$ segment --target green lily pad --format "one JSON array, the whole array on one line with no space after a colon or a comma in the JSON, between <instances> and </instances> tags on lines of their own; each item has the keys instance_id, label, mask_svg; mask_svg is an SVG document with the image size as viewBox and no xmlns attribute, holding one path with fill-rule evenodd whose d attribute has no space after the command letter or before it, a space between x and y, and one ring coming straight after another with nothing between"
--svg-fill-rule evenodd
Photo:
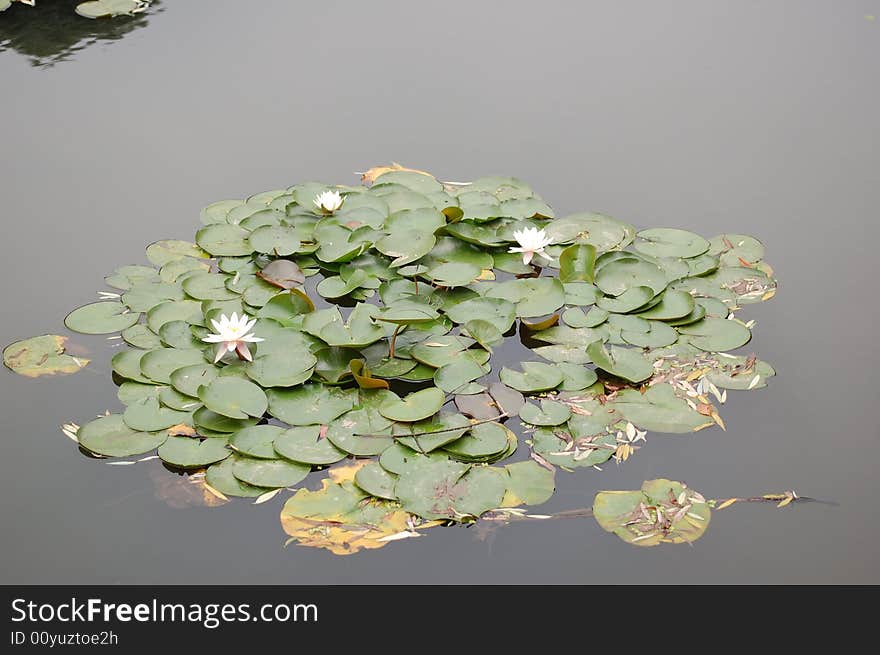
<instances>
[{"instance_id":1,"label":"green lily pad","mask_svg":"<svg viewBox=\"0 0 880 655\"><path fill-rule=\"evenodd\" d=\"M540 402L540 409L537 405L530 403L525 403L520 410L519 415L522 420L533 425L544 426L553 426L565 423L569 418L571 414L570 410L565 404L552 400L542 399Z\"/></svg>"},{"instance_id":2,"label":"green lily pad","mask_svg":"<svg viewBox=\"0 0 880 655\"><path fill-rule=\"evenodd\" d=\"M474 425L466 435L446 445L442 450L458 460L468 462L484 462L493 461L511 453L511 445L515 446L517 437L508 429L499 423L491 422Z\"/></svg>"},{"instance_id":3,"label":"green lily pad","mask_svg":"<svg viewBox=\"0 0 880 655\"><path fill-rule=\"evenodd\" d=\"M412 348L411 353L412 358L423 364L435 368L439 368L459 358L462 352L468 348L473 342L465 337L450 335L432 335Z\"/></svg>"},{"instance_id":4,"label":"green lily pad","mask_svg":"<svg viewBox=\"0 0 880 655\"><path fill-rule=\"evenodd\" d=\"M641 253L654 257L678 257L689 258L698 256L709 250L710 246L708 241L696 234L685 230L670 228L654 228L638 232L635 247Z\"/></svg>"},{"instance_id":5,"label":"green lily pad","mask_svg":"<svg viewBox=\"0 0 880 655\"><path fill-rule=\"evenodd\" d=\"M632 227L613 218L601 214L589 213L579 213L555 219L548 224L547 233L554 243L568 243L573 242L591 244L600 252L624 247L630 243L634 237L635 231Z\"/></svg>"},{"instance_id":6,"label":"green lily pad","mask_svg":"<svg viewBox=\"0 0 880 655\"><path fill-rule=\"evenodd\" d=\"M171 384L171 375L179 369L186 367L205 363L204 353L200 350L193 349L159 348L145 353L140 360L140 366L142 374L154 382L165 384Z\"/></svg>"},{"instance_id":7,"label":"green lily pad","mask_svg":"<svg viewBox=\"0 0 880 655\"><path fill-rule=\"evenodd\" d=\"M213 224L200 229L196 234L196 242L202 249L213 256L234 256L249 255L255 251L249 241L250 232L238 225L224 224Z\"/></svg>"},{"instance_id":8,"label":"green lily pad","mask_svg":"<svg viewBox=\"0 0 880 655\"><path fill-rule=\"evenodd\" d=\"M276 259L269 263L255 274L266 282L274 286L287 290L291 289L305 282L305 277L301 269L295 262L285 259Z\"/></svg>"},{"instance_id":9,"label":"green lily pad","mask_svg":"<svg viewBox=\"0 0 880 655\"><path fill-rule=\"evenodd\" d=\"M388 235L376 242L375 246L378 251L392 258L391 266L398 267L419 260L430 252L436 243L436 239L432 232L423 229L413 228L398 231Z\"/></svg>"},{"instance_id":10,"label":"green lily pad","mask_svg":"<svg viewBox=\"0 0 880 655\"><path fill-rule=\"evenodd\" d=\"M650 287L642 286L636 286L626 289L620 296L614 297L605 297L598 299L596 306L609 312L625 313L634 311L646 305L654 296L654 291Z\"/></svg>"},{"instance_id":11,"label":"green lily pad","mask_svg":"<svg viewBox=\"0 0 880 655\"><path fill-rule=\"evenodd\" d=\"M751 367L747 363L749 358L740 356L736 357L724 357L722 368L714 370L707 374L708 380L720 388L743 390L752 390L766 387L768 378L775 376L776 372L770 364L761 360L755 360Z\"/></svg>"},{"instance_id":12,"label":"green lily pad","mask_svg":"<svg viewBox=\"0 0 880 655\"><path fill-rule=\"evenodd\" d=\"M732 350L740 347L751 341L751 331L737 320L732 320L706 317L699 321L689 325L676 327L679 333L688 336L689 343L703 350L713 352L720 352Z\"/></svg>"},{"instance_id":13,"label":"green lily pad","mask_svg":"<svg viewBox=\"0 0 880 655\"><path fill-rule=\"evenodd\" d=\"M555 490L555 476L553 471L542 466L531 460L510 464L504 467L508 474L507 489L502 503L504 507L514 507L520 505L539 505L549 500Z\"/></svg>"},{"instance_id":14,"label":"green lily pad","mask_svg":"<svg viewBox=\"0 0 880 655\"><path fill-rule=\"evenodd\" d=\"M645 481L640 491L601 491L594 498L593 513L600 526L607 531L615 534L624 541L636 546L649 547L664 543L690 543L700 538L708 527L711 517L710 506L703 496L690 490L682 483L664 479Z\"/></svg>"},{"instance_id":15,"label":"green lily pad","mask_svg":"<svg viewBox=\"0 0 880 655\"><path fill-rule=\"evenodd\" d=\"M507 332L512 326L516 318L517 308L515 304L502 298L479 297L459 303L447 311L447 315L454 323L463 324L475 320L482 320L490 323L501 333Z\"/></svg>"},{"instance_id":16,"label":"green lily pad","mask_svg":"<svg viewBox=\"0 0 880 655\"><path fill-rule=\"evenodd\" d=\"M170 436L159 448L157 453L164 462L174 467L186 469L201 468L222 460L229 456L231 452L227 447L226 439L214 438L202 440L189 437Z\"/></svg>"},{"instance_id":17,"label":"green lily pad","mask_svg":"<svg viewBox=\"0 0 880 655\"><path fill-rule=\"evenodd\" d=\"M321 426L306 426L287 429L274 440L274 450L284 458L305 464L314 465L327 465L332 464L345 458L348 454L340 450L328 439L320 437Z\"/></svg>"},{"instance_id":18,"label":"green lily pad","mask_svg":"<svg viewBox=\"0 0 880 655\"><path fill-rule=\"evenodd\" d=\"M725 266L733 266L754 265L763 259L765 252L763 244L758 240L748 235L732 234L722 234L710 239L709 254L719 256L721 264Z\"/></svg>"},{"instance_id":19,"label":"green lily pad","mask_svg":"<svg viewBox=\"0 0 880 655\"><path fill-rule=\"evenodd\" d=\"M437 387L448 393L454 393L462 386L485 375L488 372L472 357L466 352L461 357L437 369L434 375L434 382Z\"/></svg>"},{"instance_id":20,"label":"green lily pad","mask_svg":"<svg viewBox=\"0 0 880 655\"><path fill-rule=\"evenodd\" d=\"M146 255L148 260L155 265L161 267L171 262L189 259L196 259L207 258L208 254L193 243L180 240L161 240L151 243L146 249Z\"/></svg>"},{"instance_id":21,"label":"green lily pad","mask_svg":"<svg viewBox=\"0 0 880 655\"><path fill-rule=\"evenodd\" d=\"M445 393L436 387L431 387L409 394L404 399L388 398L379 407L379 413L387 418L396 421L414 422L427 418L437 413L445 401Z\"/></svg>"},{"instance_id":22,"label":"green lily pad","mask_svg":"<svg viewBox=\"0 0 880 655\"><path fill-rule=\"evenodd\" d=\"M65 317L64 322L69 329L84 334L105 334L122 331L137 323L140 317L140 313L130 312L126 306L119 302L113 301L103 301L85 305L73 311Z\"/></svg>"},{"instance_id":23,"label":"green lily pad","mask_svg":"<svg viewBox=\"0 0 880 655\"><path fill-rule=\"evenodd\" d=\"M563 284L565 302L567 305L582 306L586 306L594 304L602 294L597 287L592 284L584 282L571 282Z\"/></svg>"},{"instance_id":24,"label":"green lily pad","mask_svg":"<svg viewBox=\"0 0 880 655\"><path fill-rule=\"evenodd\" d=\"M249 244L253 251L261 253L266 253L281 257L296 253L300 247L300 234L297 229L290 227L269 225L265 225L254 230L249 237Z\"/></svg>"},{"instance_id":25,"label":"green lily pad","mask_svg":"<svg viewBox=\"0 0 880 655\"><path fill-rule=\"evenodd\" d=\"M651 297L663 291L668 284L664 270L657 265L643 260L632 258L623 258L613 261L600 269L596 275L595 284L601 291L611 296L619 296L629 289L636 287L648 287L653 291Z\"/></svg>"},{"instance_id":26,"label":"green lily pad","mask_svg":"<svg viewBox=\"0 0 880 655\"><path fill-rule=\"evenodd\" d=\"M246 368L246 372L249 377L263 388L276 387L292 387L303 383L310 379L317 363L318 359L307 350L289 351L258 356Z\"/></svg>"},{"instance_id":27,"label":"green lily pad","mask_svg":"<svg viewBox=\"0 0 880 655\"><path fill-rule=\"evenodd\" d=\"M593 283L595 275L594 270L597 252L596 247L590 244L579 244L566 247L559 256L560 268L559 278L563 283L581 281Z\"/></svg>"},{"instance_id":28,"label":"green lily pad","mask_svg":"<svg viewBox=\"0 0 880 655\"><path fill-rule=\"evenodd\" d=\"M398 443L421 453L428 453L444 446L459 439L471 428L471 424L465 416L455 413L441 412L430 418L412 424L396 424L393 431Z\"/></svg>"},{"instance_id":29,"label":"green lily pad","mask_svg":"<svg viewBox=\"0 0 880 655\"><path fill-rule=\"evenodd\" d=\"M134 430L126 425L121 415L112 414L97 418L82 426L77 433L78 442L82 447L91 452L110 457L125 457L147 453L162 445L169 436L164 432L151 433Z\"/></svg>"},{"instance_id":30,"label":"green lily pad","mask_svg":"<svg viewBox=\"0 0 880 655\"><path fill-rule=\"evenodd\" d=\"M649 330L645 332L626 330L621 330L621 336L623 340L629 344L645 348L654 348L668 346L674 344L678 339L678 334L675 329L659 321L652 321Z\"/></svg>"},{"instance_id":31,"label":"green lily pad","mask_svg":"<svg viewBox=\"0 0 880 655\"><path fill-rule=\"evenodd\" d=\"M385 330L372 321L376 310L374 306L361 303L352 311L348 321L344 322L339 310L335 307L308 314L303 323L303 330L319 338L331 346L354 347L365 347L385 337Z\"/></svg>"},{"instance_id":32,"label":"green lily pad","mask_svg":"<svg viewBox=\"0 0 880 655\"><path fill-rule=\"evenodd\" d=\"M235 462L241 458L237 455L233 454L223 460L208 467L206 472L205 481L212 488L228 496L245 497L251 498L260 496L271 489L263 487L257 487L243 482L234 476L233 469Z\"/></svg>"},{"instance_id":33,"label":"green lily pad","mask_svg":"<svg viewBox=\"0 0 880 655\"><path fill-rule=\"evenodd\" d=\"M143 4L137 0L91 0L91 1L79 3L75 8L75 12L79 15L83 17L92 19L131 15L143 10Z\"/></svg>"},{"instance_id":34,"label":"green lily pad","mask_svg":"<svg viewBox=\"0 0 880 655\"><path fill-rule=\"evenodd\" d=\"M136 324L124 330L121 334L126 343L136 348L145 350L149 350L161 347L163 344L159 336L155 333L147 326L143 324Z\"/></svg>"},{"instance_id":35,"label":"green lily pad","mask_svg":"<svg viewBox=\"0 0 880 655\"><path fill-rule=\"evenodd\" d=\"M230 447L243 455L260 459L277 459L278 455L273 446L275 439L285 432L284 428L273 425L253 425L245 428L233 434L229 440Z\"/></svg>"},{"instance_id":36,"label":"green lily pad","mask_svg":"<svg viewBox=\"0 0 880 655\"><path fill-rule=\"evenodd\" d=\"M521 366L522 372L504 367L499 374L502 382L512 388L524 393L532 393L556 388L563 380L563 374L554 366L537 362L523 362Z\"/></svg>"},{"instance_id":37,"label":"green lily pad","mask_svg":"<svg viewBox=\"0 0 880 655\"><path fill-rule=\"evenodd\" d=\"M606 372L632 382L640 382L650 378L654 371L652 362L644 357L641 353L636 350L612 346L607 350L601 342L596 342L587 347L587 351L595 365Z\"/></svg>"},{"instance_id":38,"label":"green lily pad","mask_svg":"<svg viewBox=\"0 0 880 655\"><path fill-rule=\"evenodd\" d=\"M373 496L390 500L397 500L394 489L397 481L397 476L387 471L377 462L369 462L356 472L354 482L360 489Z\"/></svg>"},{"instance_id":39,"label":"green lily pad","mask_svg":"<svg viewBox=\"0 0 880 655\"><path fill-rule=\"evenodd\" d=\"M232 418L213 412L206 407L201 407L193 413L193 420L200 434L205 434L205 432L221 434L225 436L256 424L258 420L257 418L237 419ZM214 436L214 434L206 435L207 436Z\"/></svg>"},{"instance_id":40,"label":"green lily pad","mask_svg":"<svg viewBox=\"0 0 880 655\"><path fill-rule=\"evenodd\" d=\"M123 420L131 429L143 432L153 432L163 430L175 425L187 422L189 416L188 412L175 410L168 407L161 406L157 398L145 398L129 405L123 415Z\"/></svg>"},{"instance_id":41,"label":"green lily pad","mask_svg":"<svg viewBox=\"0 0 880 655\"><path fill-rule=\"evenodd\" d=\"M201 363L176 369L170 375L170 382L174 389L182 394L192 397L197 398L199 387L208 384L216 378L220 371L216 366L208 363Z\"/></svg>"},{"instance_id":42,"label":"green lily pad","mask_svg":"<svg viewBox=\"0 0 880 655\"><path fill-rule=\"evenodd\" d=\"M414 299L401 299L386 307L379 313L374 316L375 320L402 325L419 324L433 321L439 318L439 313L426 302L418 302Z\"/></svg>"},{"instance_id":43,"label":"green lily pad","mask_svg":"<svg viewBox=\"0 0 880 655\"><path fill-rule=\"evenodd\" d=\"M299 316L314 311L315 307L311 300L303 293L297 289L293 288L286 293L279 293L271 297L257 312L257 316L261 318L273 319L284 325L293 325Z\"/></svg>"},{"instance_id":44,"label":"green lily pad","mask_svg":"<svg viewBox=\"0 0 880 655\"><path fill-rule=\"evenodd\" d=\"M249 417L260 417L267 411L268 401L265 393L261 387L249 381L237 377L229 376L225 377L221 376L216 378L212 381L198 390L199 398L207 408L216 413L235 419L245 419Z\"/></svg>"},{"instance_id":45,"label":"green lily pad","mask_svg":"<svg viewBox=\"0 0 880 655\"><path fill-rule=\"evenodd\" d=\"M112 274L105 277L105 282L110 286L122 290L128 290L137 285L143 283L152 283L161 282L159 273L155 268L148 266L132 265L118 267Z\"/></svg>"},{"instance_id":46,"label":"green lily pad","mask_svg":"<svg viewBox=\"0 0 880 655\"><path fill-rule=\"evenodd\" d=\"M284 459L267 460L242 457L234 462L232 470L234 477L247 484L267 488L276 488L292 486L302 481L310 471L310 466Z\"/></svg>"},{"instance_id":47,"label":"green lily pad","mask_svg":"<svg viewBox=\"0 0 880 655\"><path fill-rule=\"evenodd\" d=\"M557 278L534 278L513 280L494 285L486 295L487 298L500 298L516 304L516 316L525 318L543 316L551 314L561 307L566 301L565 288Z\"/></svg>"},{"instance_id":48,"label":"green lily pad","mask_svg":"<svg viewBox=\"0 0 880 655\"><path fill-rule=\"evenodd\" d=\"M694 308L694 298L689 294L682 291L667 289L663 294L659 303L639 314L642 318L668 321L682 318L690 314Z\"/></svg>"},{"instance_id":49,"label":"green lily pad","mask_svg":"<svg viewBox=\"0 0 880 655\"><path fill-rule=\"evenodd\" d=\"M478 516L488 510L500 506L506 487L505 480L498 472L487 469L470 469L467 465L453 462L427 461L403 471L395 485L395 494L405 509L425 519L452 519L459 520L467 516Z\"/></svg>"},{"instance_id":50,"label":"green lily pad","mask_svg":"<svg viewBox=\"0 0 880 655\"><path fill-rule=\"evenodd\" d=\"M356 393L346 390L313 383L290 389L267 389L269 403L268 410L271 415L293 426L328 424L334 419L353 408L356 398Z\"/></svg>"},{"instance_id":51,"label":"green lily pad","mask_svg":"<svg viewBox=\"0 0 880 655\"><path fill-rule=\"evenodd\" d=\"M670 433L688 433L715 423L711 418L700 414L689 406L685 400L676 396L671 385L665 383L652 385L643 393L633 389L621 390L614 401L613 408L635 425L647 430Z\"/></svg>"}]
</instances>

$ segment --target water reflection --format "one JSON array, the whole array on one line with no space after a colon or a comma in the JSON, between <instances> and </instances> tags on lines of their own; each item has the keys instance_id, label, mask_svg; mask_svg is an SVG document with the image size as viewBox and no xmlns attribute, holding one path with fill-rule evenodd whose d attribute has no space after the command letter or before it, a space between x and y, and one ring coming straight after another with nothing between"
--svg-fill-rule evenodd
<instances>
[{"instance_id":1,"label":"water reflection","mask_svg":"<svg viewBox=\"0 0 880 655\"><path fill-rule=\"evenodd\" d=\"M76 53L96 43L118 40L137 28L145 27L149 21L149 15L122 16L110 19L91 20L78 15L75 11L78 0L39 0L34 7L16 3L0 15L0 51L13 50L28 58L33 67L50 67L69 58ZM155 0L149 10L150 15L162 10L161 1Z\"/></svg>"}]
</instances>

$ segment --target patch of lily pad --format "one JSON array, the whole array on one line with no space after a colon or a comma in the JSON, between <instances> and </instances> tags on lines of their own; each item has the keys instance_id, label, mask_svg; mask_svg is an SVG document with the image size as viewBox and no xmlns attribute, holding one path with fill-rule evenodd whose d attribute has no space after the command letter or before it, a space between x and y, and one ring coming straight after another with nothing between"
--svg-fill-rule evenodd
<instances>
[{"instance_id":1,"label":"patch of lily pad","mask_svg":"<svg viewBox=\"0 0 880 655\"><path fill-rule=\"evenodd\" d=\"M647 432L691 432L723 423L718 410L729 389L758 389L775 371L750 353L729 353L748 344L752 328L736 316L741 305L771 298L777 286L756 238L732 234L707 239L676 227L641 230L603 214L579 213L558 217L529 185L515 178L484 178L468 184L443 183L424 172L390 167L369 170L360 186L307 183L206 206L194 242L158 241L147 248L148 265L122 266L105 279L115 291L68 314L65 325L83 334L122 334L122 347L111 364L124 408L83 425L78 436L81 447L99 456L127 457L156 451L168 468L206 472L207 485L225 497L258 497L323 475L321 490L297 489L284 506L281 524L297 542L345 554L418 534L424 526L475 521L496 508L540 504L552 496L556 470L592 470L612 458L623 463L640 448ZM692 540L709 515L690 499L686 524L661 518L682 505L680 484L661 481L640 491L598 496L595 516L605 528L638 545ZM60 341L12 344L3 361L20 373L69 366ZM256 318L248 351L218 351L205 340L216 320L234 314ZM523 227L536 228L550 242L527 265L515 248ZM520 362L501 355L510 340L528 353ZM337 198L330 210L315 197Z\"/></svg>"}]
</instances>

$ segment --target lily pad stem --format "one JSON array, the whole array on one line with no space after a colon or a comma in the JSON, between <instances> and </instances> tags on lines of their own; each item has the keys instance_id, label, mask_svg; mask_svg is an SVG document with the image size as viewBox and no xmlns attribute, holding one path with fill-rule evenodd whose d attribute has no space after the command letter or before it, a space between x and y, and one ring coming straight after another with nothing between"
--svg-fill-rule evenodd
<instances>
[{"instance_id":1,"label":"lily pad stem","mask_svg":"<svg viewBox=\"0 0 880 655\"><path fill-rule=\"evenodd\" d=\"M395 351L396 339L400 331L404 324L398 324L391 338L389 349L389 357L393 359L395 356Z\"/></svg>"}]
</instances>

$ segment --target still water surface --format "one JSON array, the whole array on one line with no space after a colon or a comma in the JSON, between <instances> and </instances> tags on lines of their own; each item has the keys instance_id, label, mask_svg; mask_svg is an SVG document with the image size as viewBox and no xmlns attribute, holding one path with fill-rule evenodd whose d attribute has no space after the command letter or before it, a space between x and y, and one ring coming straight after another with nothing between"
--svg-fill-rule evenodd
<instances>
[{"instance_id":1,"label":"still water surface","mask_svg":"<svg viewBox=\"0 0 880 655\"><path fill-rule=\"evenodd\" d=\"M448 1L429 10L420 2L165 1L127 32L89 24L80 50L58 29L26 29L21 6L0 15L0 83L4 100L0 129L0 183L3 266L0 344L35 334L64 332L60 320L70 308L94 300L104 275L120 264L143 262L143 246L159 238L192 238L202 205L311 179L354 183L352 172L393 160L457 180L492 174L514 174L530 182L560 214L595 209L643 227L676 226L709 236L729 230L762 238L781 284L776 299L740 313L758 321L750 348L775 365L779 375L757 393L733 392L722 412L728 427L685 436L656 435L624 466L557 476L558 492L541 512L589 506L597 489L635 489L655 476L684 480L710 498L792 490L837 504L735 507L716 514L706 535L695 544L642 549L625 545L589 519L511 525L488 536L473 528L436 529L421 538L345 558L284 544L279 500L256 507L243 500L220 508L174 507L157 497L174 477L155 462L120 468L83 457L57 427L119 406L107 372L112 351L102 338L74 337L95 359L85 372L68 378L27 380L0 369L1 583L742 583L878 583L880 423L877 418L877 303L880 188L880 22L877 2L790 2L488 3Z\"/></svg>"}]
</instances>

